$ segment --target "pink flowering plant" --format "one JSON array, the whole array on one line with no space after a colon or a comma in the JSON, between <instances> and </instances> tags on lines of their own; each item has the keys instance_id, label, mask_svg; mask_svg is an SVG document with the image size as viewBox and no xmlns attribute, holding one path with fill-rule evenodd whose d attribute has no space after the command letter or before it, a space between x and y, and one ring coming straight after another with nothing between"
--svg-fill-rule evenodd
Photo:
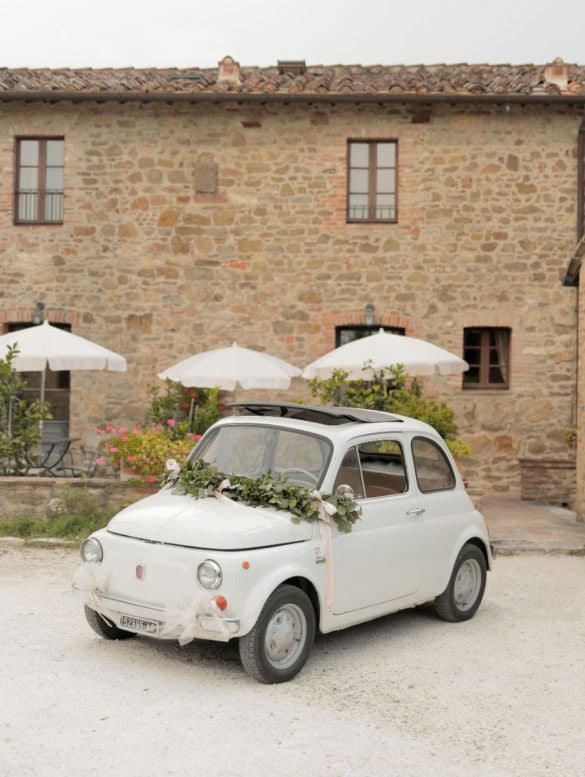
<instances>
[{"instance_id":1,"label":"pink flowering plant","mask_svg":"<svg viewBox=\"0 0 585 777\"><path fill-rule=\"evenodd\" d=\"M96 461L97 465L106 466L117 472L123 469L130 470L135 477L153 484L157 482L165 471L166 461L170 458L183 462L201 435L195 434L186 434L179 438L173 438L160 426L151 428L138 425L131 432L122 427L117 428L107 424L104 428L95 428L96 435L104 435L99 447L100 454ZM169 428L173 427L174 423L168 423Z\"/></svg>"},{"instance_id":2,"label":"pink flowering plant","mask_svg":"<svg viewBox=\"0 0 585 777\"><path fill-rule=\"evenodd\" d=\"M110 424L96 429L96 434L103 435L99 448L99 458L95 459L98 465L109 467L112 471L131 470L133 476L149 483L157 483L165 474L166 461L172 459L182 463L203 433L220 418L223 407L220 403L220 392L216 389L189 388L168 379L165 383L164 393L160 396L158 387L150 386L146 389L150 400L144 423L136 426L130 431L123 427L116 427Z\"/></svg>"},{"instance_id":3,"label":"pink flowering plant","mask_svg":"<svg viewBox=\"0 0 585 777\"><path fill-rule=\"evenodd\" d=\"M180 383L166 379L164 393L160 394L158 386L147 386L150 403L146 416L146 424L150 426L155 425L161 425L170 436L177 438L183 437L187 434L202 434L214 423L219 419L224 408L220 400L220 393L218 389L195 388L185 387Z\"/></svg>"}]
</instances>

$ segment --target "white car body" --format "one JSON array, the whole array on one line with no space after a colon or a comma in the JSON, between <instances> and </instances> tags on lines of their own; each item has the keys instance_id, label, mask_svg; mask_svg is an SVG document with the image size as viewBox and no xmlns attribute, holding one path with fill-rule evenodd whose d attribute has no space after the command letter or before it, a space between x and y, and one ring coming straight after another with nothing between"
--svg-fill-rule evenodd
<instances>
[{"instance_id":1,"label":"white car body","mask_svg":"<svg viewBox=\"0 0 585 777\"><path fill-rule=\"evenodd\" d=\"M346 423L319 424L324 412L339 418L340 408L307 408L291 406L286 417L272 415L272 405L263 405L265 415L254 405L254 414L230 416L213 425L190 455L195 458L219 429L253 427L278 434L285 430L302 433L310 448L315 440L326 457L317 488L323 494L334 494L344 471L339 468L355 454L360 456L362 487L371 473L368 450L389 447L400 451L406 479L403 492L374 496L354 494L363 514L348 534L338 531L333 520L328 528L324 523L293 522L288 512L244 505L216 495L200 499L175 493L169 486L120 512L91 538L98 541L104 553L101 561L83 561L75 576L74 587L81 593L86 606L103 617L118 629L187 642L193 639L225 641L251 634L272 594L283 586L301 588L313 605L316 627L324 634L436 599L447 591L461 550L473 545L480 550L485 569L491 568L492 560L487 529L482 515L475 509L445 444L431 427L414 420L387 414L348 410ZM428 489L416 451L436 453L449 487ZM291 678L307 659L305 655L299 666L273 662L275 671L250 671L260 681L277 682ZM208 589L198 580L198 567L209 559L221 568L219 587ZM381 469L393 469L394 463L373 461ZM465 612L448 620L467 619Z\"/></svg>"}]
</instances>

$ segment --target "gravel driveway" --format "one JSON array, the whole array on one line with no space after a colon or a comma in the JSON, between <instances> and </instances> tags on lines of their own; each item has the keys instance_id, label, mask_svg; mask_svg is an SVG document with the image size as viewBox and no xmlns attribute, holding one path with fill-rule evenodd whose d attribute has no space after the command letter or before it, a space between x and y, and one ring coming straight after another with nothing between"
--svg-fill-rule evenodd
<instances>
[{"instance_id":1,"label":"gravel driveway","mask_svg":"<svg viewBox=\"0 0 585 777\"><path fill-rule=\"evenodd\" d=\"M566 556L513 556L497 559L482 607L473 621L454 625L437 620L428 608L412 610L318 639L304 671L291 683L273 686L259 685L244 674L233 646L178 645L141 638L120 643L103 641L91 632L70 593L71 576L78 563L77 552L63 549L8 548L0 546L0 772L3 777L161 776L222 775L250 777L273 774L283 777L443 777L469 775L476 777L576 777L582 774L585 743L585 559Z\"/></svg>"}]
</instances>

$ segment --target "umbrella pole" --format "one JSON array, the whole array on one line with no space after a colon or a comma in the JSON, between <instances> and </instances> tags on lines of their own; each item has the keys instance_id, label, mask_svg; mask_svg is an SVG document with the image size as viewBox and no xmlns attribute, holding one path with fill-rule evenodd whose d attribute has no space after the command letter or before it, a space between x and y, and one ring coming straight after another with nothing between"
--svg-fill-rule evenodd
<instances>
[{"instance_id":1,"label":"umbrella pole","mask_svg":"<svg viewBox=\"0 0 585 777\"><path fill-rule=\"evenodd\" d=\"M189 413L188 426L187 431L190 432L192 431L192 422L194 410L194 398L191 398L190 409Z\"/></svg>"},{"instance_id":2,"label":"umbrella pole","mask_svg":"<svg viewBox=\"0 0 585 777\"><path fill-rule=\"evenodd\" d=\"M40 399L41 403L45 402L44 401L45 393L46 366L41 375ZM43 419L41 418L39 425L39 431L42 443L43 425Z\"/></svg>"}]
</instances>

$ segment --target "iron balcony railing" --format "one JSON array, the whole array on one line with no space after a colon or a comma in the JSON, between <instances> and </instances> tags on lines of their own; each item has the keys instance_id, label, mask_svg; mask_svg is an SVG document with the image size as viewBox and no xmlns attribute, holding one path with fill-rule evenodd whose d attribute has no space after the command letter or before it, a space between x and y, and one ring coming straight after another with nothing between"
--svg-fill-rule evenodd
<instances>
[{"instance_id":1,"label":"iron balcony railing","mask_svg":"<svg viewBox=\"0 0 585 777\"><path fill-rule=\"evenodd\" d=\"M59 223L63 221L64 211L64 192L55 190L21 190L16 192L16 223Z\"/></svg>"}]
</instances>

